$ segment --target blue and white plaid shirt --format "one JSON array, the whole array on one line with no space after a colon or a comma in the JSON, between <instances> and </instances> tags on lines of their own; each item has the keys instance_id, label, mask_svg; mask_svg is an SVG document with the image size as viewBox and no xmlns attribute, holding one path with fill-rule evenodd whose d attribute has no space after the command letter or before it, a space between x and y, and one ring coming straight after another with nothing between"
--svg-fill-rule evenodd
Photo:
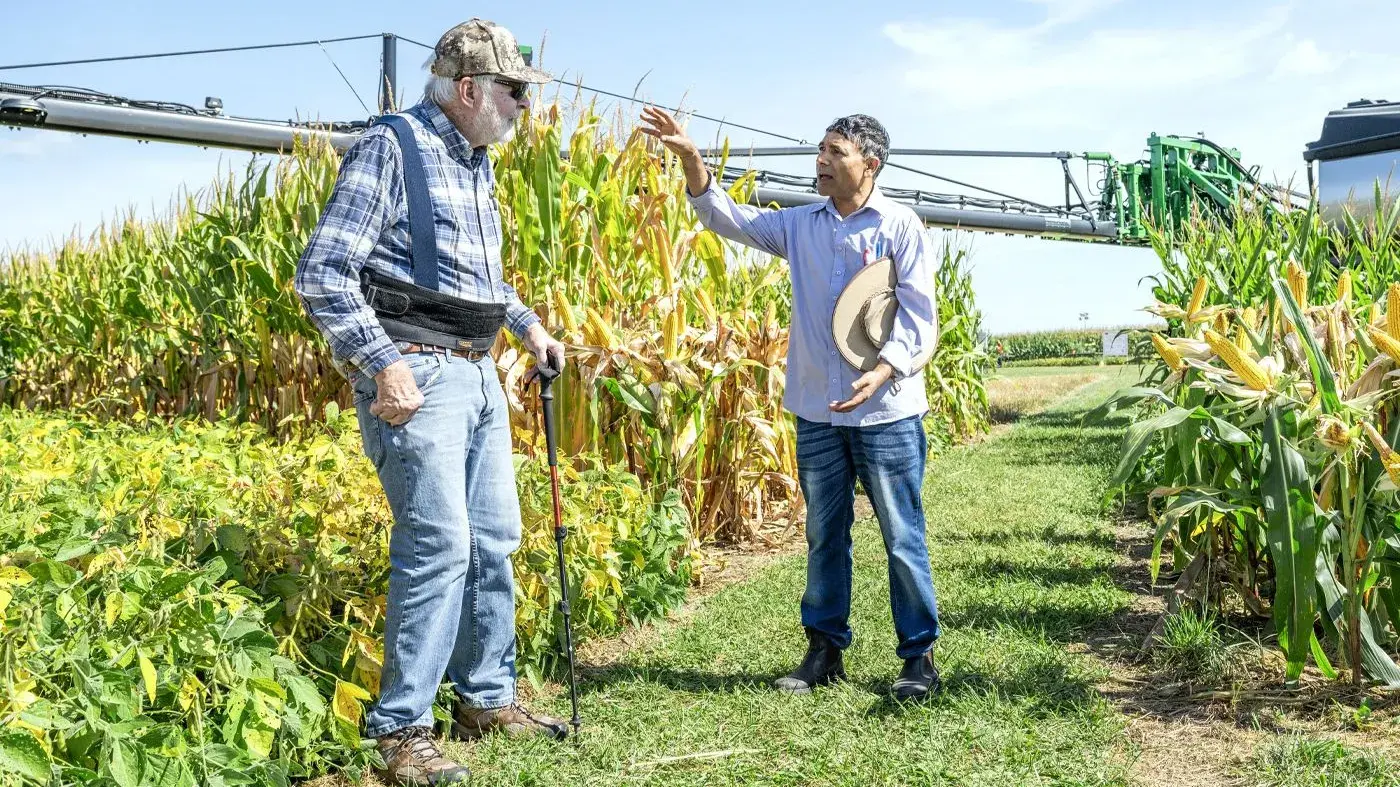
<instances>
[{"instance_id":1,"label":"blue and white plaid shirt","mask_svg":"<svg viewBox=\"0 0 1400 787\"><path fill-rule=\"evenodd\" d=\"M374 125L346 151L331 195L296 269L295 287L314 325L326 336L338 366L346 362L370 377L401 358L398 347L387 335L361 294L359 276L363 267L412 283L411 243L401 151L394 133L384 125ZM506 325L519 338L539 319L503 279L501 256L502 233L492 166L485 147L474 149L436 104L427 100L402 112L413 128L426 170L437 234L440 292L467 300L507 304Z\"/></svg>"}]
</instances>

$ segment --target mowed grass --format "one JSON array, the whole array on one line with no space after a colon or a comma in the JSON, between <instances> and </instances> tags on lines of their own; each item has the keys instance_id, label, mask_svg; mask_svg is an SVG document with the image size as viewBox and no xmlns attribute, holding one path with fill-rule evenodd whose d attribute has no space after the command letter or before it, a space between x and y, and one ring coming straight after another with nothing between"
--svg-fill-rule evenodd
<instances>
[{"instance_id":1,"label":"mowed grass","mask_svg":"<svg viewBox=\"0 0 1400 787\"><path fill-rule=\"evenodd\" d=\"M1324 785L1328 787L1393 787L1400 784L1400 764L1378 753L1353 749L1333 740L1290 737L1279 739L1260 749L1240 772L1247 784L1274 787L1303 787L1307 785Z\"/></svg>"},{"instance_id":2,"label":"mowed grass","mask_svg":"<svg viewBox=\"0 0 1400 787\"><path fill-rule=\"evenodd\" d=\"M585 726L580 737L564 744L496 738L470 745L450 744L447 751L471 764L476 783L574 785L704 785L1127 784L1132 757L1123 717L1094 691L1105 669L1100 662L1065 647L1104 623L1129 600L1109 578L1115 557L1112 531L1096 504L1115 454L1121 426L1083 427L1077 418L1127 379L1112 369L1101 382L975 446L952 450L930 466L925 494L932 558L944 632L935 652L946 683L942 694L925 704L900 706L886 692L897 671L883 547L873 518L857 522L852 624L857 638L846 658L850 681L798 699L771 692L769 683L795 666L805 647L797 610L804 584L805 558L785 558L707 599L683 623L667 625L652 645L629 653L611 667L584 669L579 698ZM566 691L539 704L567 716Z\"/></svg>"}]
</instances>

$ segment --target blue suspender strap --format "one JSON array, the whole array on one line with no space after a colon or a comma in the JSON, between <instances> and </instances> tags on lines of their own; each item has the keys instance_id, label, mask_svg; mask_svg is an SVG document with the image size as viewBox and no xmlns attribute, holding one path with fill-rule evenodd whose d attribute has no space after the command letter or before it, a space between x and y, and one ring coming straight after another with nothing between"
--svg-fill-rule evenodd
<instances>
[{"instance_id":1,"label":"blue suspender strap","mask_svg":"<svg viewBox=\"0 0 1400 787\"><path fill-rule=\"evenodd\" d=\"M389 126L398 138L402 153L406 197L411 236L411 251L414 282L417 286L434 291L438 291L438 255L434 216L421 155L412 128L406 119L398 115L384 115L379 121Z\"/></svg>"}]
</instances>

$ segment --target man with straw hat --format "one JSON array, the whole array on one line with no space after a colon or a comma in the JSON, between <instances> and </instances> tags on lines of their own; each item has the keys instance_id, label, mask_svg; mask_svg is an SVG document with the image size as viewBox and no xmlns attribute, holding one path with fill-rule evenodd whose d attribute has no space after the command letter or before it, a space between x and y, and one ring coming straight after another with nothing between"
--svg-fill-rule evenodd
<instances>
[{"instance_id":1,"label":"man with straw hat","mask_svg":"<svg viewBox=\"0 0 1400 787\"><path fill-rule=\"evenodd\" d=\"M789 260L793 299L784 405L796 418L798 476L807 506L808 567L800 617L810 645L799 667L775 683L779 690L799 694L846 677L841 653L851 645L852 524L855 485L858 478L875 509L888 555L892 610L902 668L891 689L896 699L909 700L927 697L939 684L931 649L940 632L927 546L921 493L927 445L922 419L928 408L921 368L933 353L937 340L934 250L916 213L884 196L874 182L890 151L888 134L878 121L864 114L838 118L827 129L816 156L816 189L825 202L774 211L736 203L711 177L695 144L667 111L650 106L643 110L644 131L681 158L689 199L704 226L729 239Z\"/></svg>"}]
</instances>

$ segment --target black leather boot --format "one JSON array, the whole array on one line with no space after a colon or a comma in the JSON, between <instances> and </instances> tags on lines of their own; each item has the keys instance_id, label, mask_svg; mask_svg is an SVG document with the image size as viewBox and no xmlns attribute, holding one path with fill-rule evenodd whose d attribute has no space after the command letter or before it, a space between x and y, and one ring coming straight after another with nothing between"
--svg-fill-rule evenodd
<instances>
[{"instance_id":1,"label":"black leather boot","mask_svg":"<svg viewBox=\"0 0 1400 787\"><path fill-rule=\"evenodd\" d=\"M892 686L893 696L902 701L914 701L921 700L936 692L940 684L939 671L934 663L931 650L918 657L907 659L898 677Z\"/></svg>"},{"instance_id":2,"label":"black leather boot","mask_svg":"<svg viewBox=\"0 0 1400 787\"><path fill-rule=\"evenodd\" d=\"M846 677L841 649L835 646L826 635L812 629L805 629L809 642L809 646L801 665L792 673L775 681L775 687L780 691L793 694L806 694L816 687L826 685Z\"/></svg>"}]
</instances>

